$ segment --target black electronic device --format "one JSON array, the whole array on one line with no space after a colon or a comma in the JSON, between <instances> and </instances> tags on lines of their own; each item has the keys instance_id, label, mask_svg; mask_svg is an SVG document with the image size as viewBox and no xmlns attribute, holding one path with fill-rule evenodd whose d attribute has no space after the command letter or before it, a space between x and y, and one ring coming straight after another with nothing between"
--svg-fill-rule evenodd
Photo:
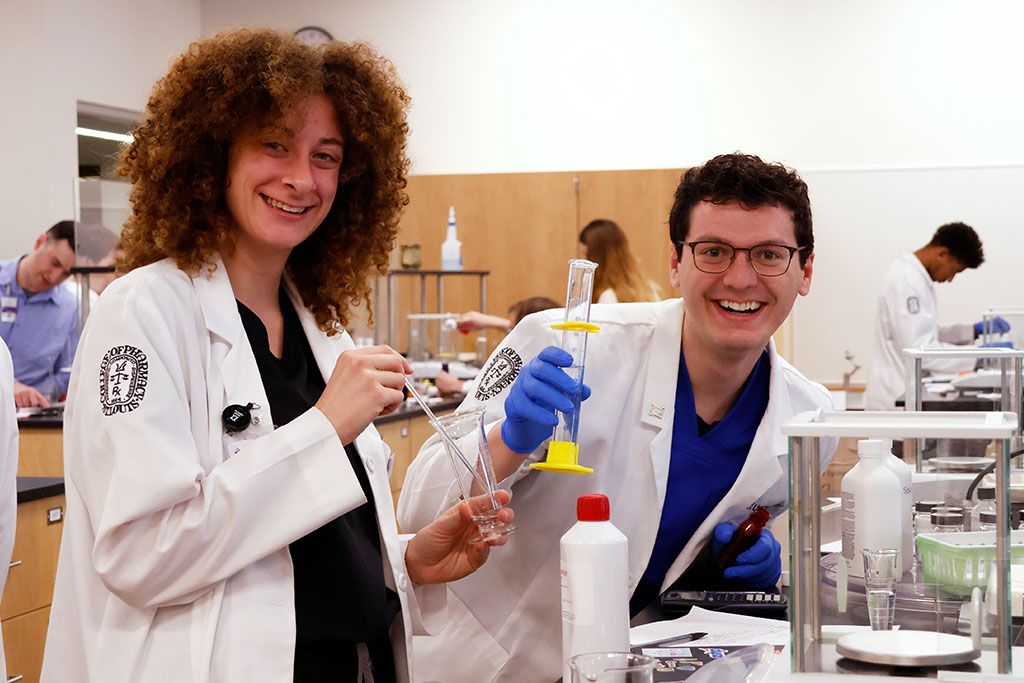
<instances>
[{"instance_id":1,"label":"black electronic device","mask_svg":"<svg viewBox=\"0 0 1024 683\"><path fill-rule=\"evenodd\" d=\"M788 605L786 595L773 591L704 590L680 590L670 589L661 596L662 609L667 613L686 613L695 605L708 610L766 616L781 615L786 612Z\"/></svg>"}]
</instances>

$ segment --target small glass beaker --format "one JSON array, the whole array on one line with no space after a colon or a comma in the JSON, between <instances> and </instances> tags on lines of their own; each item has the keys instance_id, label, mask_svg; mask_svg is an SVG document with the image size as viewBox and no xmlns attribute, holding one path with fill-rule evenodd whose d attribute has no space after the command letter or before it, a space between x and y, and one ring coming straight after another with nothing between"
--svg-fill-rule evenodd
<instances>
[{"instance_id":1,"label":"small glass beaker","mask_svg":"<svg viewBox=\"0 0 1024 683\"><path fill-rule=\"evenodd\" d=\"M479 406L441 416L436 419L435 429L439 431L464 500L472 506L477 501L471 511L480 533L468 542L478 543L499 538L517 529L517 525L500 521L497 516L503 505L494 497L497 486L484 426L485 406ZM475 441L476 457L471 461L465 453Z\"/></svg>"},{"instance_id":2,"label":"small glass beaker","mask_svg":"<svg viewBox=\"0 0 1024 683\"><path fill-rule=\"evenodd\" d=\"M571 683L653 683L654 670L657 665L658 660L654 657L626 652L600 652L575 655L569 659L569 667L571 674Z\"/></svg>"},{"instance_id":3,"label":"small glass beaker","mask_svg":"<svg viewBox=\"0 0 1024 683\"><path fill-rule=\"evenodd\" d=\"M422 264L421 249L421 244L400 245L400 264L403 269L416 269L420 268Z\"/></svg>"},{"instance_id":4,"label":"small glass beaker","mask_svg":"<svg viewBox=\"0 0 1024 683\"><path fill-rule=\"evenodd\" d=\"M893 629L896 584L901 565L899 557L900 551L891 547L876 550L866 549L862 551L864 570L865 591L869 621L872 630L889 630Z\"/></svg>"}]
</instances>

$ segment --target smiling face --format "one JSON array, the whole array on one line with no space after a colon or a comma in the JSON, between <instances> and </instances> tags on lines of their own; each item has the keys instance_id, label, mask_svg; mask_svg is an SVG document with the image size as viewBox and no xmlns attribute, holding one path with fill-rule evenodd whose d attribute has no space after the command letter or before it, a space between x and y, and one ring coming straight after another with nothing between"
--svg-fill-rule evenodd
<instances>
[{"instance_id":1,"label":"smiling face","mask_svg":"<svg viewBox=\"0 0 1024 683\"><path fill-rule=\"evenodd\" d=\"M680 259L673 250L670 266L670 279L684 298L685 314L683 340L688 359L693 354L708 358L760 354L775 331L786 319L798 294L805 295L809 292L813 265L813 254L808 257L806 266L800 267L800 253L794 256L787 272L780 276L768 277L760 275L753 270L745 252L738 252L726 272L714 274L702 272L694 265L690 247L683 247ZM793 220L789 210L774 205L747 210L736 201L720 205L701 201L692 209L686 242L717 241L744 248L767 244L797 247Z\"/></svg>"},{"instance_id":2,"label":"smiling face","mask_svg":"<svg viewBox=\"0 0 1024 683\"><path fill-rule=\"evenodd\" d=\"M31 292L40 292L48 290L64 281L70 274L70 270L75 264L75 254L67 239L51 239L44 233L36 241L33 251L24 257L18 265L17 280L22 288Z\"/></svg>"},{"instance_id":3,"label":"smiling face","mask_svg":"<svg viewBox=\"0 0 1024 683\"><path fill-rule=\"evenodd\" d=\"M337 189L343 154L343 141L335 110L328 99L321 95L301 101L289 109L280 125L243 130L230 145L228 160L226 198L228 208L236 226L233 236L235 250L260 258L272 255L286 259L292 250L316 230L330 211Z\"/></svg>"}]
</instances>

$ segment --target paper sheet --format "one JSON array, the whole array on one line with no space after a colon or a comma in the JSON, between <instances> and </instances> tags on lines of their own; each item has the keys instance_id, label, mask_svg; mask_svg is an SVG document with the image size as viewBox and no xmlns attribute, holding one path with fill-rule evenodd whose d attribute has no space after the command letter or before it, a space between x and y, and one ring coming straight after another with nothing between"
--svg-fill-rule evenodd
<instances>
[{"instance_id":1,"label":"paper sheet","mask_svg":"<svg viewBox=\"0 0 1024 683\"><path fill-rule=\"evenodd\" d=\"M684 647L710 645L739 646L766 643L774 645L788 645L790 638L790 626L788 621L771 619L706 610L699 607L693 607L688 614L677 619L646 624L629 629L631 644L651 641L694 632L706 632L708 635L696 641L692 641L679 645Z\"/></svg>"}]
</instances>

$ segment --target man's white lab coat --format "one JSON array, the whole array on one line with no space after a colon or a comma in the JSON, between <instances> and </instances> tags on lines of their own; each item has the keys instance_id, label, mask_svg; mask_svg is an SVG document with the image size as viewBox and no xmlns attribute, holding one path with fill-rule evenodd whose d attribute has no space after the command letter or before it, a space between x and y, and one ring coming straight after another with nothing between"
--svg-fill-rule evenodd
<instances>
[{"instance_id":1,"label":"man's white lab coat","mask_svg":"<svg viewBox=\"0 0 1024 683\"><path fill-rule=\"evenodd\" d=\"M890 267L884 279L877 306L871 362L865 396L865 409L870 410L893 410L896 400L903 398L914 366L905 360L903 353L904 348L947 348L970 343L974 340L974 328L968 324L939 326L937 319L937 305L934 283L927 271L915 254L906 253ZM928 359L922 362L922 369L932 373L954 373L974 369L975 359Z\"/></svg>"}]
</instances>

